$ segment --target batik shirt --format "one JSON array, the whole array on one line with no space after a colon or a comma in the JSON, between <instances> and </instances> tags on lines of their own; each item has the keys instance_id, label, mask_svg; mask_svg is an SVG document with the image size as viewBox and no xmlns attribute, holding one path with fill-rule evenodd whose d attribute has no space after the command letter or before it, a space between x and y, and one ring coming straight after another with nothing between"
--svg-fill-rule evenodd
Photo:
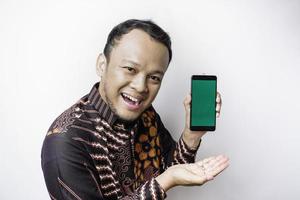
<instances>
[{"instance_id":1,"label":"batik shirt","mask_svg":"<svg viewBox=\"0 0 300 200\"><path fill-rule=\"evenodd\" d=\"M176 143L162 123L160 118L152 106L145 110L137 120L131 123L127 123L119 119L106 103L102 99L98 90L99 83L96 83L93 87L89 94L83 97L76 103L60 115L53 123L49 129L44 141L42 149L42 167L47 188L51 199L67 200L71 199L81 200L136 199L162 199L166 198L166 193L157 182L155 178L169 167L177 164L194 162L197 149L190 149L184 142L182 138Z\"/></svg>"}]
</instances>

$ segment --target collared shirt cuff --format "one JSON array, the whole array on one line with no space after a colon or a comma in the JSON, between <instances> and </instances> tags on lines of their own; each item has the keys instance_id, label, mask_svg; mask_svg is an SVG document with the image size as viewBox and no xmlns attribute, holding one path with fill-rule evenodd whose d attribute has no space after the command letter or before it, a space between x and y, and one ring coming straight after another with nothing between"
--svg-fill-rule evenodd
<instances>
[{"instance_id":1,"label":"collared shirt cuff","mask_svg":"<svg viewBox=\"0 0 300 200\"><path fill-rule=\"evenodd\" d=\"M156 180L155 178L152 178L146 182L141 186L139 187L137 192L141 198L141 199L150 200L162 200L166 198L166 193L162 187L159 184Z\"/></svg>"},{"instance_id":2,"label":"collared shirt cuff","mask_svg":"<svg viewBox=\"0 0 300 200\"><path fill-rule=\"evenodd\" d=\"M188 152L192 154L196 154L196 153L198 150L202 140L201 138L200 141L198 145L196 146L198 147L193 148L189 147L185 142L183 139L183 138L181 135L180 142L182 142L182 143L184 147L187 151Z\"/></svg>"},{"instance_id":3,"label":"collared shirt cuff","mask_svg":"<svg viewBox=\"0 0 300 200\"><path fill-rule=\"evenodd\" d=\"M196 149L191 149L184 141L182 137L181 137L178 143L178 160L180 160L184 161L179 163L194 163L195 161L196 154L198 149L200 145L200 142Z\"/></svg>"}]
</instances>

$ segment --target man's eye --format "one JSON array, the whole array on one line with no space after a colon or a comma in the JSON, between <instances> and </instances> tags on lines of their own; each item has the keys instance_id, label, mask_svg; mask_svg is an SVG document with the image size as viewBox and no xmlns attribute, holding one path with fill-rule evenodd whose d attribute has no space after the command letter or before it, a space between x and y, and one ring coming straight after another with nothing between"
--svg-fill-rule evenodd
<instances>
[{"instance_id":1,"label":"man's eye","mask_svg":"<svg viewBox=\"0 0 300 200\"><path fill-rule=\"evenodd\" d=\"M155 76L150 76L150 79L156 82L160 82L161 80L159 77Z\"/></svg>"},{"instance_id":2,"label":"man's eye","mask_svg":"<svg viewBox=\"0 0 300 200\"><path fill-rule=\"evenodd\" d=\"M127 67L122 67L125 69L130 72L135 72L135 69L133 67L125 66Z\"/></svg>"}]
</instances>

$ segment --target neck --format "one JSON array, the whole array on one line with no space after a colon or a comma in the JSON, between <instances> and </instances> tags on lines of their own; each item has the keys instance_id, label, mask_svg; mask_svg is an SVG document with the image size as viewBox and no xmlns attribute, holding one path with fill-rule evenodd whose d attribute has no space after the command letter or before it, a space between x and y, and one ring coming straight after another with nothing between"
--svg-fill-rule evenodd
<instances>
[{"instance_id":1,"label":"neck","mask_svg":"<svg viewBox=\"0 0 300 200\"><path fill-rule=\"evenodd\" d=\"M104 84L101 84L101 81L99 85L98 92L99 92L102 99L103 99L106 104L108 104L104 90Z\"/></svg>"}]
</instances>

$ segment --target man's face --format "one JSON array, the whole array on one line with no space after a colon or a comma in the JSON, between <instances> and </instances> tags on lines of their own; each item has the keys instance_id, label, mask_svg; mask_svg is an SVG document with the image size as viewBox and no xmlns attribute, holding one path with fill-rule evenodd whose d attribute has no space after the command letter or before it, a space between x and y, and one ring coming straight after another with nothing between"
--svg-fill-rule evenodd
<instances>
[{"instance_id":1,"label":"man's face","mask_svg":"<svg viewBox=\"0 0 300 200\"><path fill-rule=\"evenodd\" d=\"M166 72L169 60L168 49L162 44L151 38L148 34L141 30L135 29L124 35L112 49L108 63L102 54L102 60L99 65L102 77L99 90L102 97L114 112L122 119L126 121L132 121L138 118L143 111L149 107L155 98L159 90L164 73Z\"/></svg>"}]
</instances>

